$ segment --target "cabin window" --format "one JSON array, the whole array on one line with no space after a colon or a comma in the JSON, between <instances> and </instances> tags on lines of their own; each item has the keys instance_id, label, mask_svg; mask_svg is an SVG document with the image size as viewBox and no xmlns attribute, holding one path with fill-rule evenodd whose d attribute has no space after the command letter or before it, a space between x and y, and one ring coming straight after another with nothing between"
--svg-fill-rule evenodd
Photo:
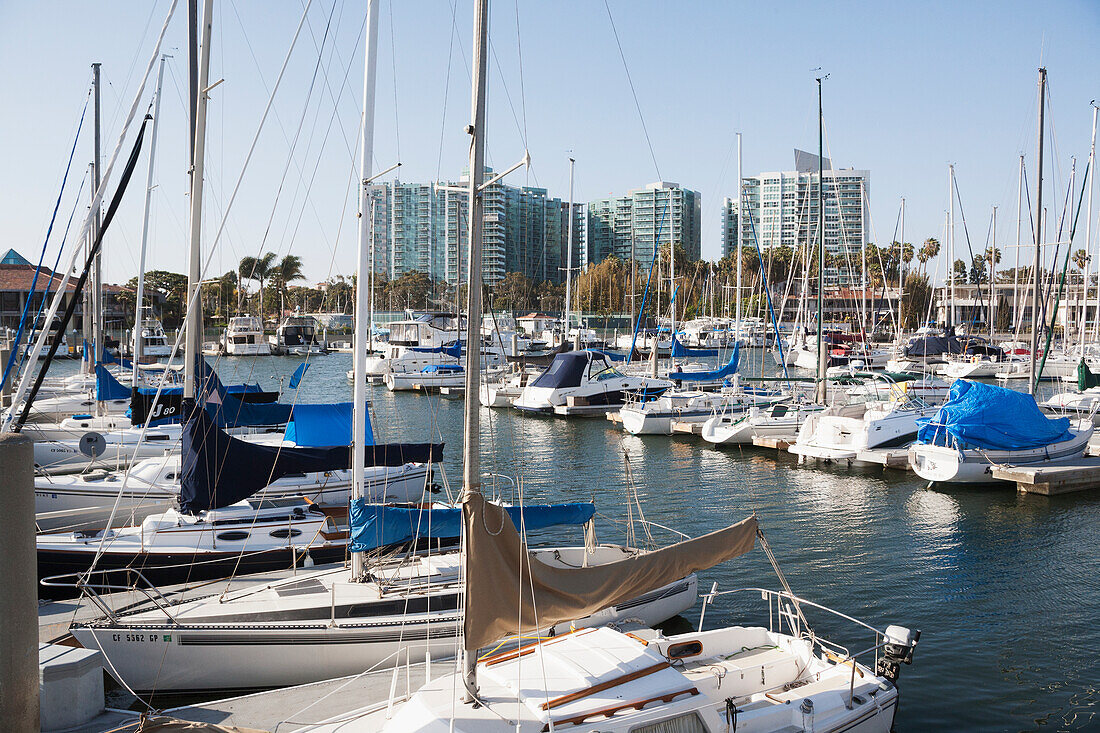
<instances>
[{"instance_id":1,"label":"cabin window","mask_svg":"<svg viewBox=\"0 0 1100 733\"><path fill-rule=\"evenodd\" d=\"M227 541L241 541L246 540L249 536L249 532L245 531L234 530L219 533L215 536L218 540Z\"/></svg>"},{"instance_id":2,"label":"cabin window","mask_svg":"<svg viewBox=\"0 0 1100 733\"><path fill-rule=\"evenodd\" d=\"M696 711L687 714L650 724L635 727L630 729L630 733L707 733L707 729Z\"/></svg>"},{"instance_id":3,"label":"cabin window","mask_svg":"<svg viewBox=\"0 0 1100 733\"><path fill-rule=\"evenodd\" d=\"M270 536L277 539L286 539L289 537L296 537L301 535L301 530L288 528L281 528L270 532Z\"/></svg>"},{"instance_id":4,"label":"cabin window","mask_svg":"<svg viewBox=\"0 0 1100 733\"><path fill-rule=\"evenodd\" d=\"M669 659L681 659L698 655L702 653L703 648L700 641L691 641L674 644L669 647L666 654Z\"/></svg>"}]
</instances>

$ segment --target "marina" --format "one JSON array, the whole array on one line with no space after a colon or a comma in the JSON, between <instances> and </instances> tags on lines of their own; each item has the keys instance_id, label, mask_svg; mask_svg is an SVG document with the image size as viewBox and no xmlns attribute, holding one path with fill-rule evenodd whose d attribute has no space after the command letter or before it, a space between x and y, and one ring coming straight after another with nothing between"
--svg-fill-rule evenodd
<instances>
[{"instance_id":1,"label":"marina","mask_svg":"<svg viewBox=\"0 0 1100 733\"><path fill-rule=\"evenodd\" d=\"M774 54L776 21L748 8L632 4L595 8L472 0L442 13L376 0L256 7L225 0L156 0L147 19L75 8L51 22L51 63L34 47L4 128L35 125L35 145L11 145L12 169L32 171L1 198L15 243L0 259L0 485L7 531L0 532L0 720L12 731L275 733L842 733L1100 728L1100 594L1100 270L1094 190L1099 108L1078 70L1095 66L1095 44L1071 40L1088 23L1060 6L991 32L984 11L886 9L853 25L861 43L821 42L837 21L808 5L791 54ZM859 102L922 110L920 127L897 113L869 123ZM921 49L937 100L904 63L908 47ZM744 60L755 46L770 56L766 90ZM37 9L19 8L27 38L44 48ZM937 108L963 95L975 103L943 125ZM944 44L968 23L983 28L964 46ZM53 202L42 237L24 219ZM711 177L705 194L665 176ZM736 69L720 94L705 69ZM641 41L669 56L669 65L638 56ZM891 53L866 53L877 44L889 17ZM736 20L737 44L710 37ZM65 151L58 181L39 176ZM1039 64L1019 63L1037 34Z\"/></svg>"}]
</instances>

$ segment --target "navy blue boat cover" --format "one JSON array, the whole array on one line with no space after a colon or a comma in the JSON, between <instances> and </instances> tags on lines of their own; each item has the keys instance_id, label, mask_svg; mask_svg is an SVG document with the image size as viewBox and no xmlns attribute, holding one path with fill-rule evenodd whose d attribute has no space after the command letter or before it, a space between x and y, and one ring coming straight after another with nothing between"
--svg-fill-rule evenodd
<instances>
[{"instance_id":1,"label":"navy blue boat cover","mask_svg":"<svg viewBox=\"0 0 1100 733\"><path fill-rule=\"evenodd\" d=\"M1002 387L961 379L953 383L948 400L933 417L919 420L918 443L994 450L1021 450L1037 448L1070 439L1068 418L1048 418L1042 413L1031 395Z\"/></svg>"},{"instance_id":2,"label":"navy blue boat cover","mask_svg":"<svg viewBox=\"0 0 1100 733\"><path fill-rule=\"evenodd\" d=\"M439 353L456 358L456 359L461 357L463 345L461 341L453 342L455 343L440 347L409 347L410 351L422 353Z\"/></svg>"},{"instance_id":3,"label":"navy blue boat cover","mask_svg":"<svg viewBox=\"0 0 1100 733\"><path fill-rule=\"evenodd\" d=\"M667 379L682 381L709 381L722 379L735 373L738 371L740 343L736 343L731 354L730 360L722 367L716 370L697 372L670 372Z\"/></svg>"},{"instance_id":4,"label":"navy blue boat cover","mask_svg":"<svg viewBox=\"0 0 1100 733\"><path fill-rule=\"evenodd\" d=\"M182 440L182 467L180 501L182 510L189 514L228 506L245 499L279 478L292 474L346 469L350 468L351 448L347 445L324 447L298 448L254 444L234 438L221 430L206 410L195 410L184 426ZM443 443L373 445L366 448L365 466L399 466L412 462L418 463L437 462L442 459Z\"/></svg>"},{"instance_id":5,"label":"navy blue boat cover","mask_svg":"<svg viewBox=\"0 0 1100 733\"><path fill-rule=\"evenodd\" d=\"M419 538L434 538L443 539L456 538L461 535L462 511L459 507L434 508L389 506L369 503L363 498L351 503L351 552L363 552ZM583 525L595 515L595 507L592 502L504 507L516 526L532 530L561 525Z\"/></svg>"},{"instance_id":6,"label":"navy blue boat cover","mask_svg":"<svg viewBox=\"0 0 1100 733\"><path fill-rule=\"evenodd\" d=\"M300 447L320 447L342 445L350 445L352 441L352 402L315 404L301 403L295 405L285 430L284 439ZM369 412L364 410L366 426L366 445L372 445L374 441Z\"/></svg>"},{"instance_id":7,"label":"navy blue boat cover","mask_svg":"<svg viewBox=\"0 0 1100 733\"><path fill-rule=\"evenodd\" d=\"M293 405L281 403L254 403L246 402L228 392L216 374L203 357L199 356L196 374L198 403L203 405L219 427L283 425L289 421Z\"/></svg>"},{"instance_id":8,"label":"navy blue boat cover","mask_svg":"<svg viewBox=\"0 0 1100 733\"><path fill-rule=\"evenodd\" d=\"M96 387L96 401L105 401L131 398L131 390L123 385L101 364L95 365Z\"/></svg>"},{"instance_id":9,"label":"navy blue boat cover","mask_svg":"<svg viewBox=\"0 0 1100 733\"><path fill-rule=\"evenodd\" d=\"M671 357L675 358L680 357L706 357L719 355L719 349L695 348L687 347L680 343L677 338L673 335L671 350Z\"/></svg>"}]
</instances>

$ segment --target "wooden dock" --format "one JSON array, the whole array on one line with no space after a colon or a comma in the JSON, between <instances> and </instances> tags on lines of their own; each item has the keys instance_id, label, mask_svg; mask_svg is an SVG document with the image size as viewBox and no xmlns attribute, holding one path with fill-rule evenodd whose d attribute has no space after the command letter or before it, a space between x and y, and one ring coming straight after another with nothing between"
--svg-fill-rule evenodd
<instances>
[{"instance_id":1,"label":"wooden dock","mask_svg":"<svg viewBox=\"0 0 1100 733\"><path fill-rule=\"evenodd\" d=\"M754 436L752 440L753 445L759 447L769 448L781 451L787 451L790 446L793 442L792 438L786 437Z\"/></svg>"},{"instance_id":2,"label":"wooden dock","mask_svg":"<svg viewBox=\"0 0 1100 733\"><path fill-rule=\"evenodd\" d=\"M994 467L992 474L995 479L1015 483L1019 492L1051 496L1097 488L1100 488L1100 457L1089 456L1060 462L1053 462L1040 466L1014 466Z\"/></svg>"}]
</instances>

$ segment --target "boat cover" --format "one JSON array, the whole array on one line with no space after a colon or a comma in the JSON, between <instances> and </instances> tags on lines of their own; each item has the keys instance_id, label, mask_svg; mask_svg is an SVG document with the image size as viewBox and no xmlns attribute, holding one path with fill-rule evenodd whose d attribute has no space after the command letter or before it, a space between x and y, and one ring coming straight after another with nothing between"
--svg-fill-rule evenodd
<instances>
[{"instance_id":1,"label":"boat cover","mask_svg":"<svg viewBox=\"0 0 1100 733\"><path fill-rule=\"evenodd\" d=\"M719 349L695 348L685 347L675 336L672 338L671 355L673 358L680 357L710 357L719 355Z\"/></svg>"},{"instance_id":2,"label":"boat cover","mask_svg":"<svg viewBox=\"0 0 1100 733\"><path fill-rule=\"evenodd\" d=\"M292 375L289 382L289 389L297 389L301 381L309 367L310 363L308 361L300 364L296 369Z\"/></svg>"},{"instance_id":3,"label":"boat cover","mask_svg":"<svg viewBox=\"0 0 1100 733\"><path fill-rule=\"evenodd\" d=\"M466 574L464 648L473 651L514 635L537 633L542 629L582 617L636 597L752 550L758 529L755 516L707 535L598 566L584 567L554 567L532 557L504 508L486 501L481 493L468 493L462 504L468 567L476 570Z\"/></svg>"},{"instance_id":4,"label":"boat cover","mask_svg":"<svg viewBox=\"0 0 1100 733\"><path fill-rule=\"evenodd\" d=\"M450 539L461 536L461 507L404 507L375 504L360 498L351 502L351 552L364 552L420 538ZM510 506L505 508L514 525L522 523L527 531L562 525L582 525L592 519L596 509L592 502L544 505Z\"/></svg>"},{"instance_id":5,"label":"boat cover","mask_svg":"<svg viewBox=\"0 0 1100 733\"><path fill-rule=\"evenodd\" d=\"M740 343L736 343L734 347L729 360L726 365L717 370L685 372L680 371L668 373L668 379L678 381L712 381L724 379L726 377L734 374L738 371Z\"/></svg>"},{"instance_id":6,"label":"boat cover","mask_svg":"<svg viewBox=\"0 0 1100 733\"><path fill-rule=\"evenodd\" d=\"M284 439L298 447L320 447L346 445L352 445L352 401L342 403L322 403L318 404L302 403L295 405L290 419L287 424L284 434ZM369 411L364 409L366 428L366 445L372 445L374 441Z\"/></svg>"},{"instance_id":7,"label":"boat cover","mask_svg":"<svg viewBox=\"0 0 1100 733\"><path fill-rule=\"evenodd\" d=\"M196 410L184 425L182 440L181 510L189 514L225 507L245 499L285 475L349 469L351 463L351 448L347 445L301 448L255 444L232 437L219 428L206 410ZM401 466L407 463L437 462L442 459L443 443L370 445L366 447L364 466Z\"/></svg>"},{"instance_id":8,"label":"boat cover","mask_svg":"<svg viewBox=\"0 0 1100 733\"><path fill-rule=\"evenodd\" d=\"M96 401L106 401L122 399L128 399L131 395L131 390L123 385L101 364L95 365L96 387Z\"/></svg>"},{"instance_id":9,"label":"boat cover","mask_svg":"<svg viewBox=\"0 0 1100 733\"><path fill-rule=\"evenodd\" d=\"M463 346L461 341L457 341L452 344L439 347L409 347L410 351L421 353L440 353L457 359L461 357L462 350Z\"/></svg>"},{"instance_id":10,"label":"boat cover","mask_svg":"<svg viewBox=\"0 0 1100 733\"><path fill-rule=\"evenodd\" d=\"M119 364L124 369L132 369L133 365L132 362L124 358L120 358L108 350L104 350L102 359L102 363L109 364Z\"/></svg>"},{"instance_id":11,"label":"boat cover","mask_svg":"<svg viewBox=\"0 0 1100 733\"><path fill-rule=\"evenodd\" d=\"M1041 411L1031 395L1006 388L973 381L959 379L951 387L948 400L933 417L918 420L918 443L996 450L1024 450L1038 448L1073 438L1069 430L1070 422L1068 418L1048 418Z\"/></svg>"},{"instance_id":12,"label":"boat cover","mask_svg":"<svg viewBox=\"0 0 1100 733\"><path fill-rule=\"evenodd\" d=\"M1084 391L1095 387L1100 386L1100 375L1092 372L1088 366L1084 358L1082 358L1078 366L1078 385L1079 391Z\"/></svg>"},{"instance_id":13,"label":"boat cover","mask_svg":"<svg viewBox=\"0 0 1100 733\"><path fill-rule=\"evenodd\" d=\"M589 351L581 350L557 354L550 366L531 383L532 387L553 389L579 386L591 355Z\"/></svg>"}]
</instances>

